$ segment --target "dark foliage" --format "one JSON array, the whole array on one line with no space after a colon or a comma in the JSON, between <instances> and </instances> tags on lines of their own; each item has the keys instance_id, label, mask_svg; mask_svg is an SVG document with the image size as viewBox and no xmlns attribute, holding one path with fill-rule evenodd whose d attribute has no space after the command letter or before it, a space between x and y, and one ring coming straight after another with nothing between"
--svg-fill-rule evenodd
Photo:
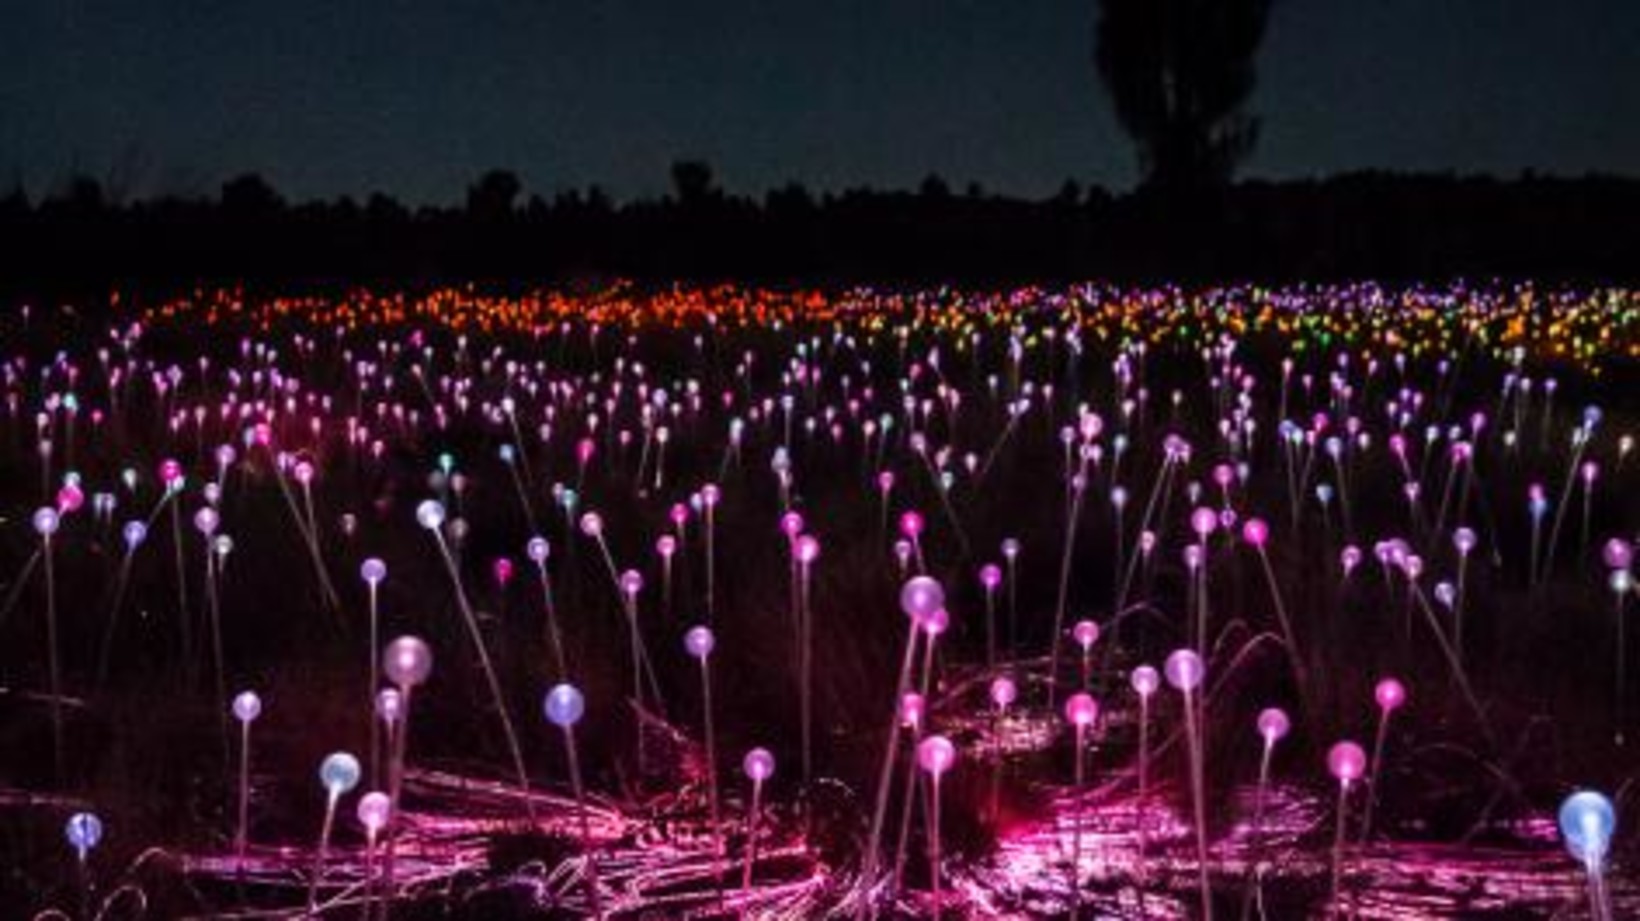
<instances>
[{"instance_id":1,"label":"dark foliage","mask_svg":"<svg viewBox=\"0 0 1640 921\"><path fill-rule=\"evenodd\" d=\"M278 287L466 281L526 284L612 277L824 283L1045 281L1102 277L1123 280L1323 280L1369 276L1391 280L1489 276L1624 281L1640 274L1640 181L1614 177L1498 179L1361 173L1314 181L1244 182L1192 200L1188 208L1151 188L1120 196L1070 183L1047 200L1006 199L973 186L959 193L933 175L916 192L863 189L816 193L796 183L770 191L760 200L723 191L705 162L677 163L673 195L618 204L597 187L544 197L527 193L513 173L492 170L470 186L464 208L410 208L384 195L292 204L255 174L232 179L214 199L159 199L118 203L95 179L79 178L37 203L18 191L0 198L0 246L7 267L0 284L9 294L94 293L116 286L167 292L213 282Z\"/></svg>"}]
</instances>

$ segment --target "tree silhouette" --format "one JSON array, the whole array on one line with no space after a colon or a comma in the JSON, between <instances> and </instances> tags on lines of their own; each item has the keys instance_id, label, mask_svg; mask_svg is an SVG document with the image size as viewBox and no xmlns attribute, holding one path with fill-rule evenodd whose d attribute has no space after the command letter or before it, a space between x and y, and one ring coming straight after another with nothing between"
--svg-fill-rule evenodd
<instances>
[{"instance_id":1,"label":"tree silhouette","mask_svg":"<svg viewBox=\"0 0 1640 921\"><path fill-rule=\"evenodd\" d=\"M522 183L516 174L507 170L493 169L486 172L467 191L466 205L469 216L482 221L498 221L512 216L517 198L522 193Z\"/></svg>"},{"instance_id":2,"label":"tree silhouette","mask_svg":"<svg viewBox=\"0 0 1640 921\"><path fill-rule=\"evenodd\" d=\"M686 209L695 208L721 195L721 190L716 187L713 171L708 162L697 160L681 160L673 163L671 167L671 176L674 190L680 205Z\"/></svg>"},{"instance_id":3,"label":"tree silhouette","mask_svg":"<svg viewBox=\"0 0 1640 921\"><path fill-rule=\"evenodd\" d=\"M1121 126L1137 143L1146 186L1176 197L1227 184L1237 164L1251 151L1257 135L1258 122L1241 110L1255 83L1254 55L1263 37L1272 0L1101 0L1094 59Z\"/></svg>"}]
</instances>

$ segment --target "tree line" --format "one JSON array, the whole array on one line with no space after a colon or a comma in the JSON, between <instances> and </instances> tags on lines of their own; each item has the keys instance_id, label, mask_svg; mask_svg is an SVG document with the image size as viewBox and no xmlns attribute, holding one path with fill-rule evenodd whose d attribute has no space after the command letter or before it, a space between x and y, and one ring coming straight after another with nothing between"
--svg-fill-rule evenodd
<instances>
[{"instance_id":1,"label":"tree line","mask_svg":"<svg viewBox=\"0 0 1640 921\"><path fill-rule=\"evenodd\" d=\"M597 188L528 195L516 175L498 169L476 179L461 205L409 207L385 195L292 203L256 174L231 179L214 196L114 202L93 179L82 178L35 202L18 190L0 198L0 286L12 292L92 291L120 287L167 291L202 284L245 284L284 287L465 282L525 285L611 278L798 283L992 284L1101 278L1121 280L1320 280L1367 277L1400 280L1495 276L1626 282L1640 277L1640 181L1615 177L1554 178L1526 175L1513 179L1366 172L1312 181L1242 181L1184 201L1148 185L1122 195L1068 181L1057 195L1035 200L991 194L976 185L957 191L933 175L912 192L861 189L816 193L795 183L755 197L723 191L704 162L676 163L668 195L618 203Z\"/></svg>"}]
</instances>

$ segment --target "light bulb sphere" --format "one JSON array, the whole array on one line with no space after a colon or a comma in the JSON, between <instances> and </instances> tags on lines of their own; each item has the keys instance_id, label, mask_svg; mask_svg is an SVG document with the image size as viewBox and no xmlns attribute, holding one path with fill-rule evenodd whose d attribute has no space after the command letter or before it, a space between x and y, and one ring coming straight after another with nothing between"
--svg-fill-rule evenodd
<instances>
[{"instance_id":1,"label":"light bulb sphere","mask_svg":"<svg viewBox=\"0 0 1640 921\"><path fill-rule=\"evenodd\" d=\"M1002 552L1005 558L1011 562L1015 560L1019 555L1021 550L1021 543L1016 539L1012 538L1008 538L1003 540L1000 546Z\"/></svg>"},{"instance_id":2,"label":"light bulb sphere","mask_svg":"<svg viewBox=\"0 0 1640 921\"><path fill-rule=\"evenodd\" d=\"M937 580L927 576L917 576L908 580L902 587L899 598L900 607L906 615L916 621L921 622L934 612L943 608L945 599L943 588Z\"/></svg>"},{"instance_id":3,"label":"light bulb sphere","mask_svg":"<svg viewBox=\"0 0 1640 921\"><path fill-rule=\"evenodd\" d=\"M949 770L954 763L956 756L955 745L944 735L931 735L922 740L917 746L917 761L922 770L937 778Z\"/></svg>"},{"instance_id":4,"label":"light bulb sphere","mask_svg":"<svg viewBox=\"0 0 1640 921\"><path fill-rule=\"evenodd\" d=\"M262 703L259 696L253 691L246 690L240 693L233 698L231 706L233 714L241 723L249 723L258 718L262 709Z\"/></svg>"},{"instance_id":5,"label":"light bulb sphere","mask_svg":"<svg viewBox=\"0 0 1640 921\"><path fill-rule=\"evenodd\" d=\"M801 563L812 564L820 556L820 544L817 538L805 533L797 538L794 545L794 555Z\"/></svg>"},{"instance_id":6,"label":"light bulb sphere","mask_svg":"<svg viewBox=\"0 0 1640 921\"><path fill-rule=\"evenodd\" d=\"M1149 665L1140 665L1134 669L1130 675L1130 686L1143 698L1147 698L1159 688L1160 682L1160 677L1156 669Z\"/></svg>"},{"instance_id":7,"label":"light bulb sphere","mask_svg":"<svg viewBox=\"0 0 1640 921\"><path fill-rule=\"evenodd\" d=\"M803 532L804 522L803 516L795 511L788 511L781 516L779 522L780 531L789 539L794 539Z\"/></svg>"},{"instance_id":8,"label":"light bulb sphere","mask_svg":"<svg viewBox=\"0 0 1640 921\"><path fill-rule=\"evenodd\" d=\"M321 783L331 796L339 797L351 791L357 784L361 775L361 766L356 757L346 752L334 752L322 760L318 773Z\"/></svg>"},{"instance_id":9,"label":"light bulb sphere","mask_svg":"<svg viewBox=\"0 0 1640 921\"><path fill-rule=\"evenodd\" d=\"M1100 629L1096 622L1089 620L1080 620L1072 628L1072 636L1076 643L1086 652L1096 643L1100 635Z\"/></svg>"},{"instance_id":10,"label":"light bulb sphere","mask_svg":"<svg viewBox=\"0 0 1640 921\"><path fill-rule=\"evenodd\" d=\"M1219 524L1219 515L1209 507L1202 506L1196 508L1192 513L1190 519L1191 528L1199 538L1203 538L1212 533Z\"/></svg>"},{"instance_id":11,"label":"light bulb sphere","mask_svg":"<svg viewBox=\"0 0 1640 921\"><path fill-rule=\"evenodd\" d=\"M644 582L642 575L636 570L629 569L620 574L619 583L621 592L630 597L636 596L642 589Z\"/></svg>"},{"instance_id":12,"label":"light bulb sphere","mask_svg":"<svg viewBox=\"0 0 1640 921\"><path fill-rule=\"evenodd\" d=\"M403 712L403 700L401 692L395 688L383 688L377 693L374 704L375 713L379 719L388 724L395 724L401 719Z\"/></svg>"},{"instance_id":13,"label":"light bulb sphere","mask_svg":"<svg viewBox=\"0 0 1640 921\"><path fill-rule=\"evenodd\" d=\"M58 531L60 524L60 514L54 507L44 506L37 509L32 516L32 525L37 534L44 538L48 538Z\"/></svg>"},{"instance_id":14,"label":"light bulb sphere","mask_svg":"<svg viewBox=\"0 0 1640 921\"><path fill-rule=\"evenodd\" d=\"M903 513L899 520L899 530L906 538L916 540L924 529L925 524L922 514L912 510Z\"/></svg>"},{"instance_id":15,"label":"light bulb sphere","mask_svg":"<svg viewBox=\"0 0 1640 921\"><path fill-rule=\"evenodd\" d=\"M1259 714L1256 721L1257 730L1267 746L1272 746L1286 736L1290 730L1290 719L1283 709L1273 707L1262 710Z\"/></svg>"},{"instance_id":16,"label":"light bulb sphere","mask_svg":"<svg viewBox=\"0 0 1640 921\"><path fill-rule=\"evenodd\" d=\"M526 555L533 562L539 566L544 564L550 556L550 542L545 538L538 535L529 539L526 546Z\"/></svg>"},{"instance_id":17,"label":"light bulb sphere","mask_svg":"<svg viewBox=\"0 0 1640 921\"><path fill-rule=\"evenodd\" d=\"M1091 725L1097 720L1099 709L1097 701L1090 695L1084 692L1079 692L1072 695L1064 702L1064 714L1067 721L1078 728L1085 728Z\"/></svg>"},{"instance_id":18,"label":"light bulb sphere","mask_svg":"<svg viewBox=\"0 0 1640 921\"><path fill-rule=\"evenodd\" d=\"M907 691L901 695L899 709L900 721L909 726L919 726L926 712L926 701L923 695L914 691Z\"/></svg>"},{"instance_id":19,"label":"light bulb sphere","mask_svg":"<svg viewBox=\"0 0 1640 921\"><path fill-rule=\"evenodd\" d=\"M1387 715L1404 704L1406 699L1406 690L1402 682L1393 677L1387 677L1376 683L1374 690L1374 698L1380 709Z\"/></svg>"},{"instance_id":20,"label":"light bulb sphere","mask_svg":"<svg viewBox=\"0 0 1640 921\"><path fill-rule=\"evenodd\" d=\"M1242 535L1244 540L1255 547L1262 549L1268 539L1269 531L1268 525L1264 520L1257 518L1250 518L1243 524Z\"/></svg>"},{"instance_id":21,"label":"light bulb sphere","mask_svg":"<svg viewBox=\"0 0 1640 921\"><path fill-rule=\"evenodd\" d=\"M1361 778L1365 772L1367 759L1364 751L1360 745L1348 740L1335 743L1329 751L1326 759L1329 772L1342 783L1347 785Z\"/></svg>"},{"instance_id":22,"label":"light bulb sphere","mask_svg":"<svg viewBox=\"0 0 1640 921\"><path fill-rule=\"evenodd\" d=\"M983 587L988 590L994 590L1001 584L1003 576L1001 568L995 564L984 564L979 571L979 579Z\"/></svg>"},{"instance_id":23,"label":"light bulb sphere","mask_svg":"<svg viewBox=\"0 0 1640 921\"><path fill-rule=\"evenodd\" d=\"M373 557L364 560L360 567L360 576L368 584L374 587L380 584L386 578L387 570L385 562L378 558Z\"/></svg>"},{"instance_id":24,"label":"light bulb sphere","mask_svg":"<svg viewBox=\"0 0 1640 921\"><path fill-rule=\"evenodd\" d=\"M1608 852L1616 824L1616 814L1611 800L1601 793L1590 790L1581 790L1570 795L1563 802L1558 813L1558 822L1565 845L1572 856L1587 864L1598 865Z\"/></svg>"},{"instance_id":25,"label":"light bulb sphere","mask_svg":"<svg viewBox=\"0 0 1640 921\"><path fill-rule=\"evenodd\" d=\"M415 636L402 636L390 642L383 653L382 670L386 679L402 689L412 688L425 682L432 668L432 652L424 641Z\"/></svg>"},{"instance_id":26,"label":"light bulb sphere","mask_svg":"<svg viewBox=\"0 0 1640 921\"><path fill-rule=\"evenodd\" d=\"M419 525L428 531L435 531L443 525L446 515L444 506L438 501L430 499L422 501L418 506L416 512L416 518Z\"/></svg>"},{"instance_id":27,"label":"light bulb sphere","mask_svg":"<svg viewBox=\"0 0 1640 921\"><path fill-rule=\"evenodd\" d=\"M950 616L947 610L942 607L936 609L917 621L917 625L930 637L937 637L945 632L949 626Z\"/></svg>"},{"instance_id":28,"label":"light bulb sphere","mask_svg":"<svg viewBox=\"0 0 1640 921\"><path fill-rule=\"evenodd\" d=\"M689 655L702 660L706 659L711 653L715 646L715 637L711 629L705 626L695 626L687 631L684 637L684 646Z\"/></svg>"},{"instance_id":29,"label":"light bulb sphere","mask_svg":"<svg viewBox=\"0 0 1640 921\"><path fill-rule=\"evenodd\" d=\"M1170 654L1164 664L1164 672L1169 684L1176 689L1187 694L1192 692L1201 682L1204 676L1205 668L1203 661L1197 653L1189 649L1179 649Z\"/></svg>"},{"instance_id":30,"label":"light bulb sphere","mask_svg":"<svg viewBox=\"0 0 1640 921\"><path fill-rule=\"evenodd\" d=\"M64 827L64 833L67 841L82 857L100 843L104 830L102 821L96 814L89 812L79 812L70 816Z\"/></svg>"},{"instance_id":31,"label":"light bulb sphere","mask_svg":"<svg viewBox=\"0 0 1640 921\"><path fill-rule=\"evenodd\" d=\"M565 729L572 727L583 717L585 710L585 700L582 692L571 684L561 683L550 689L544 698L543 709L546 718L555 725Z\"/></svg>"},{"instance_id":32,"label":"light bulb sphere","mask_svg":"<svg viewBox=\"0 0 1640 921\"><path fill-rule=\"evenodd\" d=\"M585 536L596 539L601 536L603 529L603 520L600 514L595 511L588 511L581 516L580 523L580 529Z\"/></svg>"},{"instance_id":33,"label":"light bulb sphere","mask_svg":"<svg viewBox=\"0 0 1640 921\"><path fill-rule=\"evenodd\" d=\"M658 555L665 559L670 559L676 551L676 538L669 534L664 534L659 536L656 540L655 548Z\"/></svg>"},{"instance_id":34,"label":"light bulb sphere","mask_svg":"<svg viewBox=\"0 0 1640 921\"><path fill-rule=\"evenodd\" d=\"M751 749L744 757L742 765L745 775L755 783L761 783L773 776L776 764L774 756L766 748L759 747Z\"/></svg>"},{"instance_id":35,"label":"light bulb sphere","mask_svg":"<svg viewBox=\"0 0 1640 921\"><path fill-rule=\"evenodd\" d=\"M1614 569L1609 573L1608 584L1613 592L1620 596L1627 596L1634 588L1634 576L1628 569Z\"/></svg>"},{"instance_id":36,"label":"light bulb sphere","mask_svg":"<svg viewBox=\"0 0 1640 921\"><path fill-rule=\"evenodd\" d=\"M356 817L372 837L387 826L392 810L392 802L388 795L380 791L372 791L361 797L356 808Z\"/></svg>"},{"instance_id":37,"label":"light bulb sphere","mask_svg":"<svg viewBox=\"0 0 1640 921\"><path fill-rule=\"evenodd\" d=\"M128 550L134 550L146 540L147 534L147 527L145 523L139 520L132 520L125 523L122 529L122 537L127 546Z\"/></svg>"},{"instance_id":38,"label":"light bulb sphere","mask_svg":"<svg viewBox=\"0 0 1640 921\"><path fill-rule=\"evenodd\" d=\"M994 705L1004 709L1011 705L1017 698L1017 686L1011 678L1004 676L994 678L989 687L989 696Z\"/></svg>"},{"instance_id":39,"label":"light bulb sphere","mask_svg":"<svg viewBox=\"0 0 1640 921\"><path fill-rule=\"evenodd\" d=\"M1602 559L1610 569L1629 569L1633 559L1633 546L1629 541L1615 537L1608 540L1604 545L1602 551Z\"/></svg>"}]
</instances>

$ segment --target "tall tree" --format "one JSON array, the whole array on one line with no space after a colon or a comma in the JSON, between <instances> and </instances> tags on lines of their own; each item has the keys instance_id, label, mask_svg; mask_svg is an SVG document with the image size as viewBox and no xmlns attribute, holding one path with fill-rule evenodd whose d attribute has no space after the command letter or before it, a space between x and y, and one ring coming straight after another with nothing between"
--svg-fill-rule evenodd
<instances>
[{"instance_id":1,"label":"tall tree","mask_svg":"<svg viewBox=\"0 0 1640 921\"><path fill-rule=\"evenodd\" d=\"M1251 151L1257 136L1258 121L1241 110L1255 83L1255 55L1265 33L1272 0L1101 0L1095 47L1095 62L1122 128L1137 142L1145 186L1173 195L1190 195L1227 183L1238 163Z\"/></svg>"}]
</instances>

